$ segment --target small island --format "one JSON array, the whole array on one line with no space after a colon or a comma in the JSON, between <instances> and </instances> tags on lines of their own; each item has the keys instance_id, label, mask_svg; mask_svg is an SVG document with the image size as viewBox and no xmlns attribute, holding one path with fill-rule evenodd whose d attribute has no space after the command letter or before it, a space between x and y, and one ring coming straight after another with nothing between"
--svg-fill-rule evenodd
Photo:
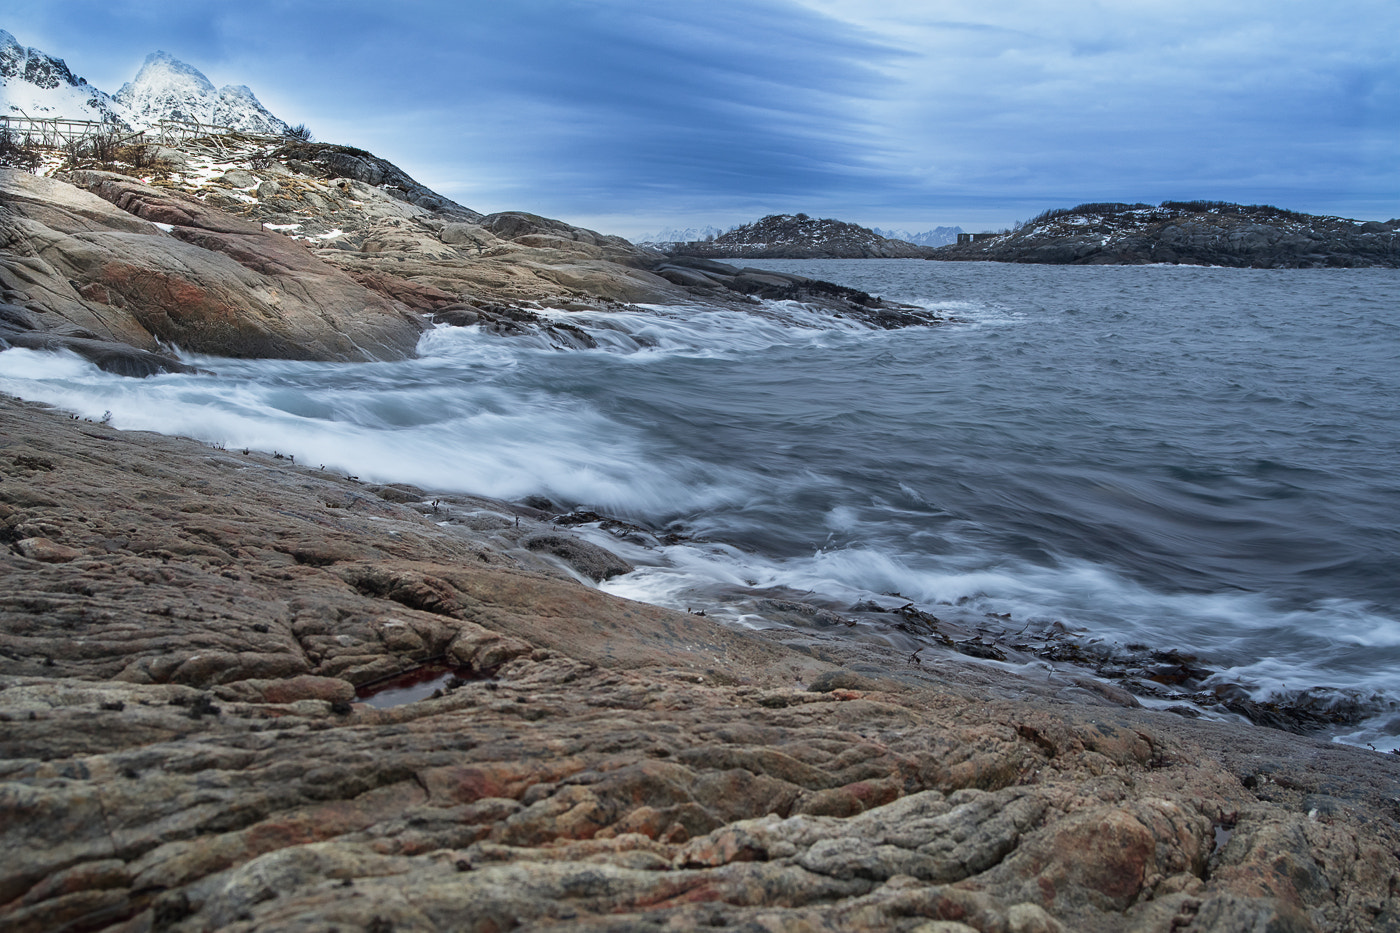
<instances>
[{"instance_id":1,"label":"small island","mask_svg":"<svg viewBox=\"0 0 1400 933\"><path fill-rule=\"evenodd\" d=\"M815 219L804 213L768 215L757 221L740 226L712 239L673 244L668 251L671 255L715 259L736 258L759 259L857 259L880 258L934 258L935 249L877 235L872 229L833 219Z\"/></svg>"}]
</instances>

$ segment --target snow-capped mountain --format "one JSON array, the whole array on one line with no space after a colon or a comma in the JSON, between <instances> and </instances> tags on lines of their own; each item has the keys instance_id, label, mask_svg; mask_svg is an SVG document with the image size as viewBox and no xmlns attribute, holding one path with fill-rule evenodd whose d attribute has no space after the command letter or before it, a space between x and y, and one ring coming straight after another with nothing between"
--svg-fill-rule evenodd
<instances>
[{"instance_id":1,"label":"snow-capped mountain","mask_svg":"<svg viewBox=\"0 0 1400 933\"><path fill-rule=\"evenodd\" d=\"M0 114L38 118L62 118L114 123L141 130L163 119L194 121L253 133L281 135L288 129L287 124L269 112L246 86L231 85L216 89L204 74L161 50L148 56L136 77L111 96L73 75L64 61L36 49L23 47L9 32L0 29Z\"/></svg>"},{"instance_id":2,"label":"snow-capped mountain","mask_svg":"<svg viewBox=\"0 0 1400 933\"><path fill-rule=\"evenodd\" d=\"M702 228L691 228L681 229L667 228L655 234L649 234L634 238L632 242L638 245L695 242L717 237L733 229L733 226L726 228L721 228L713 226L706 226Z\"/></svg>"},{"instance_id":3,"label":"snow-capped mountain","mask_svg":"<svg viewBox=\"0 0 1400 933\"><path fill-rule=\"evenodd\" d=\"M940 226L929 230L915 233L901 230L887 230L879 228L873 228L875 233L886 238L900 240L918 245L934 247L955 243L959 234L964 232L960 226Z\"/></svg>"},{"instance_id":4,"label":"snow-capped mountain","mask_svg":"<svg viewBox=\"0 0 1400 933\"><path fill-rule=\"evenodd\" d=\"M33 117L37 119L64 118L121 124L125 121L120 108L109 95L90 85L82 78L74 76L64 61L33 48L23 47L8 31L0 30L0 115Z\"/></svg>"},{"instance_id":5,"label":"snow-capped mountain","mask_svg":"<svg viewBox=\"0 0 1400 933\"><path fill-rule=\"evenodd\" d=\"M270 113L246 86L227 86L217 89L200 71L160 50L148 56L134 80L125 84L114 97L129 123L136 128L148 126L163 118L213 124L247 132L280 135L288 129L287 124Z\"/></svg>"}]
</instances>

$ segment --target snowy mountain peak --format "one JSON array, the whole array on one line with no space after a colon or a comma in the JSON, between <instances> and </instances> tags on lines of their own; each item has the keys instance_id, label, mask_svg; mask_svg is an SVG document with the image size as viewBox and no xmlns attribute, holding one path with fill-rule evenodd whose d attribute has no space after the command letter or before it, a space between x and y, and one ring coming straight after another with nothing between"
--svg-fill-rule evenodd
<instances>
[{"instance_id":1,"label":"snowy mountain peak","mask_svg":"<svg viewBox=\"0 0 1400 933\"><path fill-rule=\"evenodd\" d=\"M707 239L713 239L735 228L734 227L722 228L711 226L706 226L702 228L687 228L683 229L671 228L664 229L654 234L648 234L633 238L632 242L636 244L664 244L703 241Z\"/></svg>"},{"instance_id":2,"label":"snowy mountain peak","mask_svg":"<svg viewBox=\"0 0 1400 933\"><path fill-rule=\"evenodd\" d=\"M116 96L120 98L144 92L148 94L159 92L180 92L192 95L206 96L216 93L214 85L197 69L175 58L165 51L158 50L148 55L133 81L123 85Z\"/></svg>"},{"instance_id":3,"label":"snowy mountain peak","mask_svg":"<svg viewBox=\"0 0 1400 933\"><path fill-rule=\"evenodd\" d=\"M112 96L90 86L84 79L74 76L64 61L33 48L24 48L12 34L0 29L0 115L109 122L143 130L161 120L171 119L211 124L257 134L282 135L289 126L268 111L246 85L216 88L202 72L161 50L148 55L135 78Z\"/></svg>"},{"instance_id":4,"label":"snowy mountain peak","mask_svg":"<svg viewBox=\"0 0 1400 933\"><path fill-rule=\"evenodd\" d=\"M123 121L111 97L88 84L84 79L74 76L64 61L36 49L23 47L13 35L0 29L0 114L11 116L28 116L36 118L63 118L118 123Z\"/></svg>"},{"instance_id":5,"label":"snowy mountain peak","mask_svg":"<svg viewBox=\"0 0 1400 933\"><path fill-rule=\"evenodd\" d=\"M147 57L136 77L121 88L114 97L133 126L144 127L163 119L169 119L220 125L247 132L278 135L287 131L287 125L269 112L246 86L226 86L217 90L202 72L163 51L157 51Z\"/></svg>"},{"instance_id":6,"label":"snowy mountain peak","mask_svg":"<svg viewBox=\"0 0 1400 933\"><path fill-rule=\"evenodd\" d=\"M964 232L960 226L939 226L929 230L918 232L911 232L907 230L901 230L873 228L875 233L886 238L900 240L918 245L934 247L955 243L959 234Z\"/></svg>"}]
</instances>

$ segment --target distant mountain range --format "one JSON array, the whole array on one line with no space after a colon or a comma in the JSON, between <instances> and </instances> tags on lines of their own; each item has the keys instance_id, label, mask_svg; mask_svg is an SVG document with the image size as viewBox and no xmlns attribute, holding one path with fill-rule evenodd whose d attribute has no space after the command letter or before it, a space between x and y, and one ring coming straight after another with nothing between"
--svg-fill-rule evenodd
<instances>
[{"instance_id":1,"label":"distant mountain range","mask_svg":"<svg viewBox=\"0 0 1400 933\"><path fill-rule=\"evenodd\" d=\"M146 128L161 120L170 119L212 124L252 133L282 135L289 126L267 110L248 87L230 85L217 89L200 71L159 50L148 56L136 76L112 96L74 75L63 60L31 47L24 47L8 32L0 29L0 114L16 117L55 118L96 121L137 130Z\"/></svg>"},{"instance_id":2,"label":"distant mountain range","mask_svg":"<svg viewBox=\"0 0 1400 933\"><path fill-rule=\"evenodd\" d=\"M654 234L647 234L632 238L632 242L638 245L651 245L656 246L668 244L702 241L722 235L735 227L721 228L712 225L699 228L666 228Z\"/></svg>"},{"instance_id":3,"label":"distant mountain range","mask_svg":"<svg viewBox=\"0 0 1400 933\"><path fill-rule=\"evenodd\" d=\"M904 230L884 229L877 227L873 228L873 232L888 239L898 240L923 246L936 247L949 244L956 243L959 234L966 232L959 226L939 226L932 229L916 233Z\"/></svg>"}]
</instances>

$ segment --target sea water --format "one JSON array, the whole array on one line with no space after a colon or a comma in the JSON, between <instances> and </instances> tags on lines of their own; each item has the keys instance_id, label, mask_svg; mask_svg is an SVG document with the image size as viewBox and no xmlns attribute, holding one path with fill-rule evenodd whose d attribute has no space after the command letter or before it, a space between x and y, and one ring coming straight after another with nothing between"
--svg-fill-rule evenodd
<instances>
[{"instance_id":1,"label":"sea water","mask_svg":"<svg viewBox=\"0 0 1400 933\"><path fill-rule=\"evenodd\" d=\"M535 495L684 536L678 545L626 551L639 569L604 586L614 592L743 624L722 596L738 588L783 586L842 602L895 591L929 611L951 604L1009 617L1006 626L1060 624L1093 640L1188 651L1263 702L1308 694L1361 705L1366 719L1338 737L1388 750L1400 740L1400 443L1400 272L1388 270L1244 270L1185 267L1065 267L875 260L751 263L848 285L936 312L949 323L882 332L796 303L765 303L744 311L662 306L610 313L555 313L593 334L597 350L556 349L546 337L501 337L473 328L438 328L424 335L417 359L395 363L340 364L191 358L212 375L166 375L138 381L109 376L72 356L16 350L0 353L0 390L131 427L280 452L372 480L515 499Z\"/></svg>"}]
</instances>

